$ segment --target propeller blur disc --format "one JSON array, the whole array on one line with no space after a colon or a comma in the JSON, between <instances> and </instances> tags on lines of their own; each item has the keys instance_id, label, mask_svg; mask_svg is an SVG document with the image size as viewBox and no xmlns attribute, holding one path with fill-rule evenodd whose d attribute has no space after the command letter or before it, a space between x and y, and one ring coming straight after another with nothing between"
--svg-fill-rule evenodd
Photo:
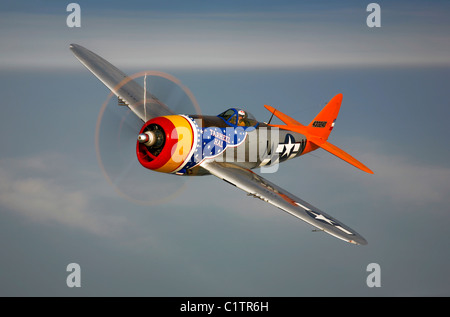
<instances>
[{"instance_id":1,"label":"propeller blur disc","mask_svg":"<svg viewBox=\"0 0 450 317\"><path fill-rule=\"evenodd\" d=\"M102 106L97 120L95 142L98 162L107 181L111 184L118 194L134 203L145 205L151 205L160 204L173 199L186 188L186 177L152 171L141 166L136 156L136 144L140 129L144 123L126 106L119 106L117 97L111 92ZM153 71L146 71L129 76L139 83L177 114L201 114L200 108L195 98L188 88L181 84L179 80L169 74Z\"/></svg>"}]
</instances>

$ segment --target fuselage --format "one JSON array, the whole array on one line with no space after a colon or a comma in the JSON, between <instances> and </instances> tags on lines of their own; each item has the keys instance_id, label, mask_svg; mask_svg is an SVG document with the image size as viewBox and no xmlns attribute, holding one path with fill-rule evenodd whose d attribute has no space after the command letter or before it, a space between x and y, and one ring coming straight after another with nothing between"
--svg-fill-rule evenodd
<instances>
[{"instance_id":1,"label":"fuselage","mask_svg":"<svg viewBox=\"0 0 450 317\"><path fill-rule=\"evenodd\" d=\"M301 155L306 145L306 139L304 135L294 132L283 130L269 125L263 122L258 122L251 126L234 126L229 124L217 116L200 116L196 115L190 117L202 125L202 135L201 142L202 146L201 151L203 154L200 160L194 158L190 166L188 164L187 175L193 175L204 174L198 167L202 160L207 159L213 159L220 162L231 162L242 167L250 169L262 167L269 167L287 160Z\"/></svg>"},{"instance_id":2,"label":"fuselage","mask_svg":"<svg viewBox=\"0 0 450 317\"><path fill-rule=\"evenodd\" d=\"M138 141L137 148L138 159L143 166L156 171L189 176L210 174L200 164L205 160L212 160L222 162L231 162L246 169L263 168L273 168L277 164L301 155L306 151L307 139L303 134L278 128L265 123L250 119L244 123L236 124L237 120L233 121L233 117L220 115L216 116L196 115L180 115L166 116L153 119L146 123L141 130L141 134L148 130L159 131L163 130L164 141L161 147L148 147Z\"/></svg>"}]
</instances>

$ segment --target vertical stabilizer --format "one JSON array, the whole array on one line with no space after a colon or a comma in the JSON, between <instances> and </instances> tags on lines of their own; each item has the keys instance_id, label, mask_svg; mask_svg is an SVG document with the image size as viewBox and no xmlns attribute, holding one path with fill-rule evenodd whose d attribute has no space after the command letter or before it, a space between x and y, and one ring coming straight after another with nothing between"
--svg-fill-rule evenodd
<instances>
[{"instance_id":1,"label":"vertical stabilizer","mask_svg":"<svg viewBox=\"0 0 450 317\"><path fill-rule=\"evenodd\" d=\"M311 122L308 126L308 132L312 135L320 138L326 141L333 128L341 106L343 95L338 93L335 97L333 97L330 101Z\"/></svg>"}]
</instances>

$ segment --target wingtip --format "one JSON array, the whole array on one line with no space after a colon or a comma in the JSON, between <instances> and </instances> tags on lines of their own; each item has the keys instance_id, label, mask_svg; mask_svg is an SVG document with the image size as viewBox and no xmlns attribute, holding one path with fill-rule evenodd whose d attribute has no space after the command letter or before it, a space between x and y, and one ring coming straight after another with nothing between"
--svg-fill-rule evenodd
<instances>
[{"instance_id":1,"label":"wingtip","mask_svg":"<svg viewBox=\"0 0 450 317\"><path fill-rule=\"evenodd\" d=\"M73 43L69 45L69 47L72 52L76 52L81 50L82 49L84 48L80 45Z\"/></svg>"},{"instance_id":2,"label":"wingtip","mask_svg":"<svg viewBox=\"0 0 450 317\"><path fill-rule=\"evenodd\" d=\"M349 240L348 242L356 245L367 245L368 243L363 237L359 236L357 239L353 240Z\"/></svg>"},{"instance_id":3,"label":"wingtip","mask_svg":"<svg viewBox=\"0 0 450 317\"><path fill-rule=\"evenodd\" d=\"M364 238L360 241L359 242L358 244L361 245L367 245L368 243Z\"/></svg>"}]
</instances>

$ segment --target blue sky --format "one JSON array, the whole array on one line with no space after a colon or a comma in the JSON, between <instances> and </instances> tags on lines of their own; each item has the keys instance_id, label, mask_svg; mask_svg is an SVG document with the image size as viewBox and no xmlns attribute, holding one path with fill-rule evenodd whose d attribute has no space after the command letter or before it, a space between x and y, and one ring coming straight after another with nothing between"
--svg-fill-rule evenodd
<instances>
[{"instance_id":1,"label":"blue sky","mask_svg":"<svg viewBox=\"0 0 450 317\"><path fill-rule=\"evenodd\" d=\"M448 296L450 292L447 271L450 261L448 253L450 154L446 139L450 132L448 127L449 55L449 4L445 1L380 1L382 28L370 30L365 23L367 3L359 1L244 1L194 1L142 2L80 1L82 25L78 30L66 27L65 3L58 1L12 1L0 3L0 92L2 97L0 173L0 294L6 296L99 296L122 295L159 296ZM321 150L281 165L278 173L264 176L359 231L369 242L365 247L353 247L322 233L312 233L310 226L261 201L249 198L242 192L210 176L183 180L133 167L132 179L137 189L182 188L175 198L158 205L138 205L120 196L104 178L97 160L94 139L97 117L109 91L73 57L68 44L81 43L128 73L146 70L166 71L180 79L196 96L203 113L216 114L233 105L243 105L261 121L270 118L263 105L269 104L307 124L336 93L344 93L343 105L330 141L346 150L376 172L368 176ZM65 283L67 263L78 262L82 269L82 288L70 290ZM373 289L366 287L367 265L374 262L381 265L382 288Z\"/></svg>"}]
</instances>

